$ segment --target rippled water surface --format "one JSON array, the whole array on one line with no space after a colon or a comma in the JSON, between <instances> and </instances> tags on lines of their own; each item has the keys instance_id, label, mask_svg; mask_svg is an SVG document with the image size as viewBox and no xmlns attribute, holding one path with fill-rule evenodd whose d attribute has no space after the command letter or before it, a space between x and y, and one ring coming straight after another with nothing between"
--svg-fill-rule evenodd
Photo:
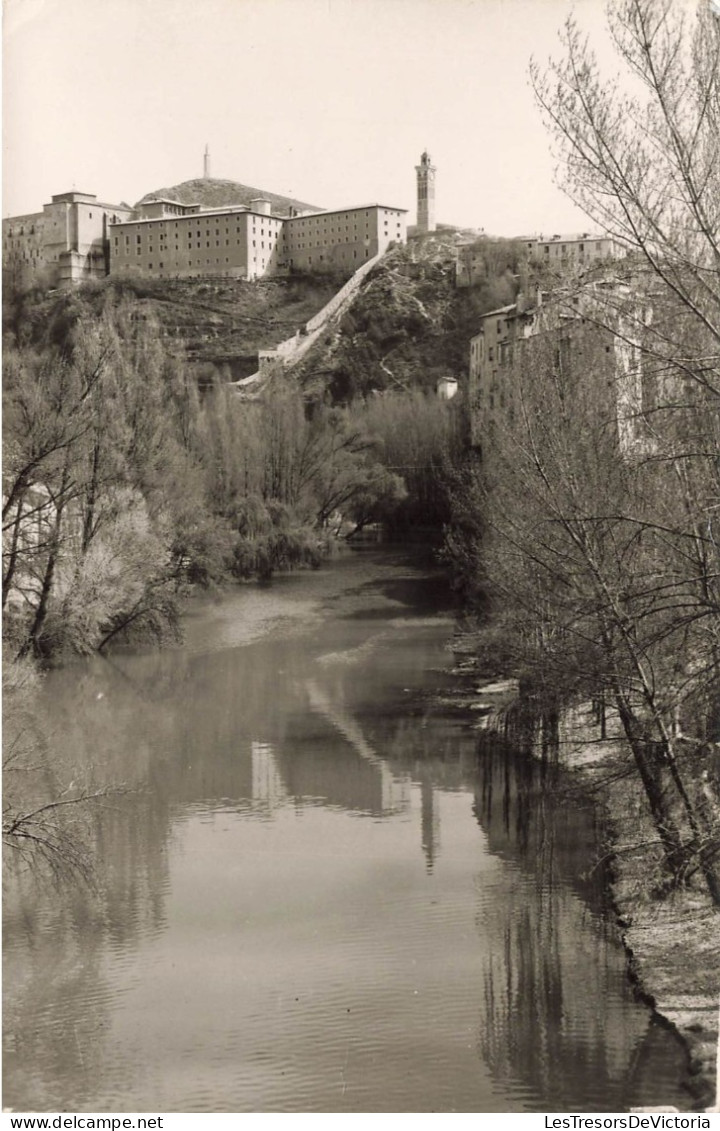
<instances>
[{"instance_id":1,"label":"rippled water surface","mask_svg":"<svg viewBox=\"0 0 720 1131\"><path fill-rule=\"evenodd\" d=\"M193 605L184 646L159 654L121 655L67 668L49 677L42 704L53 724L57 755L86 776L133 785L137 792L109 800L94 815L98 891L40 889L28 876L11 882L5 897L5 1104L17 1110L113 1111L368 1112L620 1111L641 1103L683 1103L683 1051L632 996L618 939L603 908L602 875L587 870L598 837L593 812L520 757L502 757L431 697L449 682L451 615L441 583L401 553L375 550L352 553L324 569Z\"/></svg>"}]
</instances>

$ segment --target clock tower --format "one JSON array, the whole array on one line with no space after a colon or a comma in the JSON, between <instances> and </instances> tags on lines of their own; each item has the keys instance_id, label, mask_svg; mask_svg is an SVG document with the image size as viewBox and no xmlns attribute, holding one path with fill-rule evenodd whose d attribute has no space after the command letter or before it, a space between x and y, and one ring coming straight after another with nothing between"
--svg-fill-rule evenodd
<instances>
[{"instance_id":1,"label":"clock tower","mask_svg":"<svg viewBox=\"0 0 720 1131\"><path fill-rule=\"evenodd\" d=\"M426 150L421 156L420 163L416 168L417 180L417 227L419 232L430 232L436 230L435 211L435 181L436 167L432 165L430 156Z\"/></svg>"}]
</instances>

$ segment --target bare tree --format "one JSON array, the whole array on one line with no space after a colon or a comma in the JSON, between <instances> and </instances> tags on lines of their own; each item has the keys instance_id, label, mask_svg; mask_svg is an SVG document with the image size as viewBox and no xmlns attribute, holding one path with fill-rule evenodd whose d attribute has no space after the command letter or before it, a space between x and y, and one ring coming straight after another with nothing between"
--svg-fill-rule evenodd
<instances>
[{"instance_id":1,"label":"bare tree","mask_svg":"<svg viewBox=\"0 0 720 1131\"><path fill-rule=\"evenodd\" d=\"M707 771L709 750L695 719L693 742L679 733L678 717L701 716L718 681L717 653L720 598L717 569L706 570L707 541L699 548L695 526L687 517L688 499L694 513L698 488L684 462L679 480L675 465L630 459L624 446L613 383L608 384L604 333L592 328L568 342L564 325L527 342L512 373L512 410L498 420L485 448L485 464L471 503L484 517L479 547L480 582L504 637L506 659L543 700L562 705L587 698L613 707L644 790L668 871L677 880L700 870L714 898L720 903L718 864L720 818Z\"/></svg>"},{"instance_id":2,"label":"bare tree","mask_svg":"<svg viewBox=\"0 0 720 1131\"><path fill-rule=\"evenodd\" d=\"M697 320L698 346L705 340L712 355L689 372L697 380L720 393L717 375L720 334L720 20L704 0L692 17L671 0L617 0L607 9L613 44L626 71L620 80L608 82L602 74L595 54L573 18L567 21L562 38L564 58L544 69L535 61L530 69L537 97L557 145L563 189L594 222L628 248L651 274L655 289L664 288ZM700 349L694 361L700 361L705 353Z\"/></svg>"}]
</instances>

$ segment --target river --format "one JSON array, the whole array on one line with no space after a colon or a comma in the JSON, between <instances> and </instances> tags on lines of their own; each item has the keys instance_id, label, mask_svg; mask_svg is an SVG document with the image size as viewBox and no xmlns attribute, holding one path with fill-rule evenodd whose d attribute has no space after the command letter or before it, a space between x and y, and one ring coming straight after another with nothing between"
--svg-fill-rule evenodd
<instances>
[{"instance_id":1,"label":"river","mask_svg":"<svg viewBox=\"0 0 720 1131\"><path fill-rule=\"evenodd\" d=\"M73 780L109 782L134 790L96 805L90 823L96 886L40 884L28 874L9 880L5 896L4 1104L17 1111L122 1112L428 1112L621 1111L650 1102L686 1106L684 1049L633 995L600 868L591 869L602 832L592 807L519 754L501 755L435 695L450 685L452 612L442 579L404 550L351 551L323 568L192 602L183 645L160 652L120 653L66 666L47 677L39 706L52 729L54 756Z\"/></svg>"}]
</instances>

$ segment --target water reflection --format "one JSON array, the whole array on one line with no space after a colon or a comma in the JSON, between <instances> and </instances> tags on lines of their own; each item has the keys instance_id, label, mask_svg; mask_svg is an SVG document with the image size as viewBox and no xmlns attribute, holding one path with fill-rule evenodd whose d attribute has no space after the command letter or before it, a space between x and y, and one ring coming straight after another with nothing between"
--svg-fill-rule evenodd
<instances>
[{"instance_id":1,"label":"water reflection","mask_svg":"<svg viewBox=\"0 0 720 1131\"><path fill-rule=\"evenodd\" d=\"M186 649L90 662L52 675L44 701L61 752L137 789L96 813L97 894L39 892L26 876L11 882L6 899L6 995L5 1102L20 1110L438 1111L617 1110L651 1098L659 1080L679 1081L683 1060L668 1035L657 1031L627 989L623 954L603 912L602 876L582 874L598 833L591 810L558 795L558 784L525 760L478 747L474 734L430 706L429 692L445 682L447 620L434 614L437 585L403 561L377 557L342 565L333 577L330 603L318 604L316 575L252 597L252 634L242 645L211 650L208 641L241 639L242 594L195 619Z\"/></svg>"},{"instance_id":2,"label":"water reflection","mask_svg":"<svg viewBox=\"0 0 720 1131\"><path fill-rule=\"evenodd\" d=\"M564 1111L579 1105L591 1111L622 1111L632 1095L664 1103L684 1101L684 1092L673 1079L649 1080L640 1067L650 1059L668 1052L667 1037L639 1011L623 973L625 961L605 910L606 890L601 869L582 870L584 863L594 860L601 840L596 811L578 794L577 787L553 770L485 741L481 746L474 810L488 837L489 849L513 865L503 876L503 917L497 916L497 891L484 887L477 912L477 932L489 945L483 982L484 996L483 1019L478 1031L478 1045L495 1078L523 1088L534 1108L540 1095L551 1110Z\"/></svg>"}]
</instances>

